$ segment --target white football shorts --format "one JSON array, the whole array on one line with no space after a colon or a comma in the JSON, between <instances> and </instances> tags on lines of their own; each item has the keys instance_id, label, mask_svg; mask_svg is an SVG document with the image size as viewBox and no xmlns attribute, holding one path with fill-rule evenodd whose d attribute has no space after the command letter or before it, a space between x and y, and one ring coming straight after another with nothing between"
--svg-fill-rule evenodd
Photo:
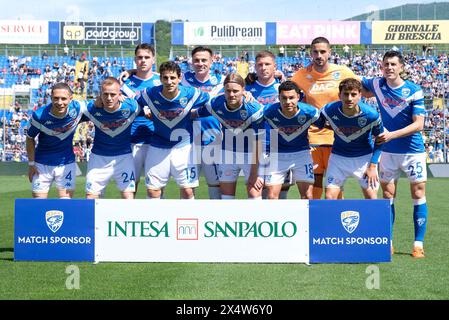
<instances>
[{"instance_id":1,"label":"white football shorts","mask_svg":"<svg viewBox=\"0 0 449 320\"><path fill-rule=\"evenodd\" d=\"M101 195L112 177L116 181L117 188L122 192L135 192L135 178L133 157L131 153L115 156L103 156L92 153L88 163L86 179L86 193L97 195Z\"/></svg>"},{"instance_id":2,"label":"white football shorts","mask_svg":"<svg viewBox=\"0 0 449 320\"><path fill-rule=\"evenodd\" d=\"M418 183L427 181L426 157L426 153L412 154L398 154L383 152L381 154L379 169L380 173L380 181L386 183L391 183L399 179L401 171L405 173L411 183Z\"/></svg>"},{"instance_id":3,"label":"white football shorts","mask_svg":"<svg viewBox=\"0 0 449 320\"><path fill-rule=\"evenodd\" d=\"M338 155L331 153L329 160L329 163L326 176L326 188L341 188L345 182L348 177L354 177L358 180L359 184L363 189L369 188L367 180L364 176L370 162L372 154L368 154L363 156L355 157L346 157ZM379 187L378 182L374 187L376 191Z\"/></svg>"},{"instance_id":4,"label":"white football shorts","mask_svg":"<svg viewBox=\"0 0 449 320\"><path fill-rule=\"evenodd\" d=\"M74 162L69 164L58 166L52 166L41 164L36 162L35 164L38 171L40 175L34 175L32 181L32 193L48 193L53 181L55 181L56 188L59 190L75 190L76 180L76 163Z\"/></svg>"},{"instance_id":5,"label":"white football shorts","mask_svg":"<svg viewBox=\"0 0 449 320\"><path fill-rule=\"evenodd\" d=\"M265 185L279 185L288 182L289 172L290 170L292 173L292 180L296 182L305 182L314 183L313 162L310 151L311 150L306 150L298 152L270 154L271 161L276 156L276 161L272 161L266 167L265 176Z\"/></svg>"},{"instance_id":6,"label":"white football shorts","mask_svg":"<svg viewBox=\"0 0 449 320\"><path fill-rule=\"evenodd\" d=\"M171 148L158 148L150 145L147 155L146 162L148 170L146 173L146 185L148 189L159 190L166 186L171 175L180 188L193 188L199 185L198 174L199 176L198 167L193 160L192 155L192 145L189 144L181 146L175 146Z\"/></svg>"}]
</instances>

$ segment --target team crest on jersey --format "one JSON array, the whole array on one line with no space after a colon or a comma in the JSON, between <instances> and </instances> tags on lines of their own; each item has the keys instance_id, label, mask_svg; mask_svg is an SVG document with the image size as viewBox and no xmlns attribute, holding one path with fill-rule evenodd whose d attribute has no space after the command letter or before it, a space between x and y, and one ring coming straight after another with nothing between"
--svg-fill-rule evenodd
<instances>
[{"instance_id":1,"label":"team crest on jersey","mask_svg":"<svg viewBox=\"0 0 449 320\"><path fill-rule=\"evenodd\" d=\"M55 210L49 210L51 211L47 211L45 215L46 223L50 230L55 233L59 230L63 223L64 218L64 214L63 211Z\"/></svg>"},{"instance_id":2,"label":"team crest on jersey","mask_svg":"<svg viewBox=\"0 0 449 320\"><path fill-rule=\"evenodd\" d=\"M243 120L246 120L248 118L248 114L246 110L240 110L240 115Z\"/></svg>"},{"instance_id":3,"label":"team crest on jersey","mask_svg":"<svg viewBox=\"0 0 449 320\"><path fill-rule=\"evenodd\" d=\"M298 117L298 121L300 124L304 124L305 123L307 118L306 117L305 115L299 115Z\"/></svg>"},{"instance_id":4,"label":"team crest on jersey","mask_svg":"<svg viewBox=\"0 0 449 320\"><path fill-rule=\"evenodd\" d=\"M332 76L334 80L339 80L341 76L340 72L338 71L337 71L333 73Z\"/></svg>"},{"instance_id":5,"label":"team crest on jersey","mask_svg":"<svg viewBox=\"0 0 449 320\"><path fill-rule=\"evenodd\" d=\"M161 84L160 80L154 80L153 82L154 86L160 86Z\"/></svg>"},{"instance_id":6,"label":"team crest on jersey","mask_svg":"<svg viewBox=\"0 0 449 320\"><path fill-rule=\"evenodd\" d=\"M210 83L215 86L216 84L217 86L218 80L218 79L214 76L210 78Z\"/></svg>"},{"instance_id":7,"label":"team crest on jersey","mask_svg":"<svg viewBox=\"0 0 449 320\"><path fill-rule=\"evenodd\" d=\"M76 118L76 109L72 108L73 109L69 109L69 115L72 119L75 118Z\"/></svg>"},{"instance_id":8,"label":"team crest on jersey","mask_svg":"<svg viewBox=\"0 0 449 320\"><path fill-rule=\"evenodd\" d=\"M180 104L185 107L187 105L188 99L186 97L182 97L179 101Z\"/></svg>"},{"instance_id":9,"label":"team crest on jersey","mask_svg":"<svg viewBox=\"0 0 449 320\"><path fill-rule=\"evenodd\" d=\"M363 117L359 118L358 119L358 124L360 127L364 127L366 125L367 121L367 119Z\"/></svg>"},{"instance_id":10,"label":"team crest on jersey","mask_svg":"<svg viewBox=\"0 0 449 320\"><path fill-rule=\"evenodd\" d=\"M402 96L404 97L408 97L410 95L410 91L411 92L409 88L403 88L401 91Z\"/></svg>"},{"instance_id":11,"label":"team crest on jersey","mask_svg":"<svg viewBox=\"0 0 449 320\"><path fill-rule=\"evenodd\" d=\"M359 223L360 217L360 216L359 212L355 211L343 211L345 212L341 212L341 221L342 225L347 232L351 234L352 233L357 229Z\"/></svg>"},{"instance_id":12,"label":"team crest on jersey","mask_svg":"<svg viewBox=\"0 0 449 320\"><path fill-rule=\"evenodd\" d=\"M128 118L130 114L130 110L128 109L122 109L121 112L123 117Z\"/></svg>"}]
</instances>

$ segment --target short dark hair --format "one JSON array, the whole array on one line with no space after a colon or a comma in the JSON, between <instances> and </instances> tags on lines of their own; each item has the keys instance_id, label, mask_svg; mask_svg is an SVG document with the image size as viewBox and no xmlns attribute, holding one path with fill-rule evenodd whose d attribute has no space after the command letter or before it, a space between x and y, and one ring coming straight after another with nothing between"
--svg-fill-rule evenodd
<instances>
[{"instance_id":1,"label":"short dark hair","mask_svg":"<svg viewBox=\"0 0 449 320\"><path fill-rule=\"evenodd\" d=\"M279 89L278 87L279 94L283 91L288 91L295 90L296 93L301 94L301 92L298 86L293 81L289 80L286 81L280 84Z\"/></svg>"},{"instance_id":2,"label":"short dark hair","mask_svg":"<svg viewBox=\"0 0 449 320\"><path fill-rule=\"evenodd\" d=\"M263 50L263 51L258 52L255 58L256 63L258 59L262 58L269 57L273 59L275 62L276 57L275 56L272 52L267 50Z\"/></svg>"},{"instance_id":3,"label":"short dark hair","mask_svg":"<svg viewBox=\"0 0 449 320\"><path fill-rule=\"evenodd\" d=\"M54 90L62 89L68 91L70 95L73 95L73 91L72 90L68 84L64 82L59 82L54 85L51 90L51 94L53 95Z\"/></svg>"},{"instance_id":4,"label":"short dark hair","mask_svg":"<svg viewBox=\"0 0 449 320\"><path fill-rule=\"evenodd\" d=\"M245 86L245 82L244 80L239 74L235 73L229 73L224 80L223 86L224 84L224 86L229 83L234 83L238 84L244 88Z\"/></svg>"},{"instance_id":5,"label":"short dark hair","mask_svg":"<svg viewBox=\"0 0 449 320\"><path fill-rule=\"evenodd\" d=\"M177 77L181 77L181 69L179 65L173 61L168 61L164 62L160 65L159 70L160 75L165 72L167 71L174 72L179 76Z\"/></svg>"},{"instance_id":6,"label":"short dark hair","mask_svg":"<svg viewBox=\"0 0 449 320\"><path fill-rule=\"evenodd\" d=\"M153 46L147 43L143 43L138 45L137 45L135 49L135 55L136 55L138 50L149 50L152 54L154 58L155 55L155 51Z\"/></svg>"},{"instance_id":7,"label":"short dark hair","mask_svg":"<svg viewBox=\"0 0 449 320\"><path fill-rule=\"evenodd\" d=\"M192 56L196 54L198 52L208 52L212 58L213 54L213 53L211 49L207 47L203 46L198 46L194 48L191 53Z\"/></svg>"},{"instance_id":8,"label":"short dark hair","mask_svg":"<svg viewBox=\"0 0 449 320\"><path fill-rule=\"evenodd\" d=\"M349 90L356 90L360 92L362 91L362 83L358 80L354 78L348 78L344 80L339 84L339 92L341 93L342 91Z\"/></svg>"},{"instance_id":9,"label":"short dark hair","mask_svg":"<svg viewBox=\"0 0 449 320\"><path fill-rule=\"evenodd\" d=\"M399 62L403 65L404 65L404 59L402 55L399 51L393 50L389 50L391 51L387 51L384 55L382 61L386 61L384 60L388 58L398 57Z\"/></svg>"},{"instance_id":10,"label":"short dark hair","mask_svg":"<svg viewBox=\"0 0 449 320\"><path fill-rule=\"evenodd\" d=\"M311 45L312 45L320 43L324 43L328 45L330 48L330 43L328 39L324 37L317 37L312 40Z\"/></svg>"}]
</instances>

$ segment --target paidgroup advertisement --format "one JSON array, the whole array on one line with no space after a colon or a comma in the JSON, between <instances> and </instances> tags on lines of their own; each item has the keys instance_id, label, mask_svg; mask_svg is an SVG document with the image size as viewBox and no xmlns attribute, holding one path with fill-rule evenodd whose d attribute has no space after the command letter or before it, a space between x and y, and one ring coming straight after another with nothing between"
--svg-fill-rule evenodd
<instances>
[{"instance_id":1,"label":"paidgroup advertisement","mask_svg":"<svg viewBox=\"0 0 449 320\"><path fill-rule=\"evenodd\" d=\"M17 199L15 209L15 260L60 261L171 262L243 262L266 263L316 263L339 262L390 262L390 206L388 200L316 200L260 201L236 200L232 201L206 200L185 201L177 200L150 201L146 200L49 200Z\"/></svg>"},{"instance_id":2,"label":"paidgroup advertisement","mask_svg":"<svg viewBox=\"0 0 449 320\"><path fill-rule=\"evenodd\" d=\"M113 22L85 22L73 23L61 22L61 43L80 44L104 44L127 45L136 45L143 42L152 43L154 42L154 24L150 23Z\"/></svg>"}]
</instances>

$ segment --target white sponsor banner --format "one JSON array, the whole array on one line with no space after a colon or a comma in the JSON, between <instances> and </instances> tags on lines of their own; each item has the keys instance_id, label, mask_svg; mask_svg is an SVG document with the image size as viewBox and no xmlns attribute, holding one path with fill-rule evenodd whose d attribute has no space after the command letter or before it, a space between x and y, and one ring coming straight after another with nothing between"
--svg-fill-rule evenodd
<instances>
[{"instance_id":1,"label":"white sponsor banner","mask_svg":"<svg viewBox=\"0 0 449 320\"><path fill-rule=\"evenodd\" d=\"M236 200L232 201L212 200L135 200L131 201L115 200L97 200L95 207L95 261L138 262L243 262L286 263L309 263L309 204L307 200L268 201Z\"/></svg>"},{"instance_id":2,"label":"white sponsor banner","mask_svg":"<svg viewBox=\"0 0 449 320\"><path fill-rule=\"evenodd\" d=\"M184 44L187 45L265 45L266 41L266 26L265 22L218 22L214 23L208 22L184 22Z\"/></svg>"},{"instance_id":3,"label":"white sponsor banner","mask_svg":"<svg viewBox=\"0 0 449 320\"><path fill-rule=\"evenodd\" d=\"M39 21L5 20L0 20L0 43L7 44L47 44L49 40L48 21Z\"/></svg>"}]
</instances>

